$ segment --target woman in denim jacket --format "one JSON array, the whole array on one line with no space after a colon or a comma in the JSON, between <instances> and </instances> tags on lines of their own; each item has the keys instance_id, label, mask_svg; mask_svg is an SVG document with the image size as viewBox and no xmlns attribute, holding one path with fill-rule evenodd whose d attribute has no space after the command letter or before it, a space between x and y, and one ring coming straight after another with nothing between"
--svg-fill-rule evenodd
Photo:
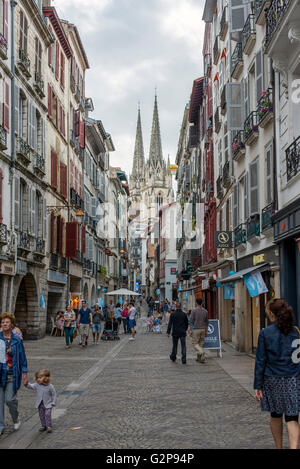
<instances>
[{"instance_id":1,"label":"woman in denim jacket","mask_svg":"<svg viewBox=\"0 0 300 469\"><path fill-rule=\"evenodd\" d=\"M260 403L263 411L267 411L271 413L270 426L277 450L282 448L283 426L282 418L284 413L288 432L290 447L292 449L298 449L300 435L298 421L298 416L300 409L300 365L298 357L300 339L298 329L293 325L295 320L292 308L282 299L274 299L269 301L266 307L266 312L272 324L266 328L260 331L256 355L254 387L256 398Z\"/></svg>"}]
</instances>

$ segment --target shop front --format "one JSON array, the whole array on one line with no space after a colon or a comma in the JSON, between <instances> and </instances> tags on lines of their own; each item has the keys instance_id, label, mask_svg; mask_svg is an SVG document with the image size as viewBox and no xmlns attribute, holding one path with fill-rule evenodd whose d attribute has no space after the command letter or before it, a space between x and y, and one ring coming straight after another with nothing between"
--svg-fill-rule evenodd
<instances>
[{"instance_id":1,"label":"shop front","mask_svg":"<svg viewBox=\"0 0 300 469\"><path fill-rule=\"evenodd\" d=\"M300 242L300 197L298 199L276 213L273 217L274 235L274 239L279 248L280 266L280 296L286 300L293 308L297 324L300 324Z\"/></svg>"}]
</instances>

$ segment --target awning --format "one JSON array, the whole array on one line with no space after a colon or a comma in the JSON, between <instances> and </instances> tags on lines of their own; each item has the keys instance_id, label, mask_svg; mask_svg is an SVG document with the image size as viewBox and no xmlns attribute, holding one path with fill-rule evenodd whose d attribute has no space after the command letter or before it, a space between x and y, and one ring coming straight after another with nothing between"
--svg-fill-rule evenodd
<instances>
[{"instance_id":1,"label":"awning","mask_svg":"<svg viewBox=\"0 0 300 469\"><path fill-rule=\"evenodd\" d=\"M269 263L266 263L259 265L245 269L239 271L234 274L224 278L218 281L222 284L231 283L232 283L243 280L244 276L247 274L257 271L263 272L264 271L269 270L270 266L270 264Z\"/></svg>"},{"instance_id":2,"label":"awning","mask_svg":"<svg viewBox=\"0 0 300 469\"><path fill-rule=\"evenodd\" d=\"M198 271L203 272L209 272L214 271L226 265L233 264L235 260L228 258L217 262L208 264L201 266L198 267ZM197 276L201 276L198 272L197 275Z\"/></svg>"}]
</instances>

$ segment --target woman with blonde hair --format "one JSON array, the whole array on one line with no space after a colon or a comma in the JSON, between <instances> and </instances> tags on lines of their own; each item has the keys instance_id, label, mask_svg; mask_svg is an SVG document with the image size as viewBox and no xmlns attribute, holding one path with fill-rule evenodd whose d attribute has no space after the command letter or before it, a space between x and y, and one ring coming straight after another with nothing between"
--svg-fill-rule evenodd
<instances>
[{"instance_id":1,"label":"woman with blonde hair","mask_svg":"<svg viewBox=\"0 0 300 469\"><path fill-rule=\"evenodd\" d=\"M267 303L266 313L272 324L259 332L256 356L254 386L256 399L261 403L262 410L270 412L270 426L276 448L281 450L283 435L283 423L282 418L284 413L291 449L298 449L300 433L298 422L298 416L300 409L300 366L297 348L299 344L300 332L298 328L294 326L295 319L292 307L287 304L284 299L272 299Z\"/></svg>"}]
</instances>

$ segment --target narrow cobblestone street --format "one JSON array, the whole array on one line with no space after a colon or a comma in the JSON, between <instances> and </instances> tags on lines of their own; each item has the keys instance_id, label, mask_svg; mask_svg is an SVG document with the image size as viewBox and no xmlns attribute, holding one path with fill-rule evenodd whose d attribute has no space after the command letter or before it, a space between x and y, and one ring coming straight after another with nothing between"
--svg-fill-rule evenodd
<instances>
[{"instance_id":1,"label":"narrow cobblestone street","mask_svg":"<svg viewBox=\"0 0 300 469\"><path fill-rule=\"evenodd\" d=\"M273 443L268 427L268 415L261 412L252 394L252 373L254 361L251 357L238 353L227 344L223 344L223 359L218 358L212 350L205 365L200 365L195 361L190 338L188 338L188 362L185 367L178 358L175 364L169 360L171 341L165 334L142 334L139 327L136 341L129 341L127 335L120 334L121 341L102 342L98 345L89 344L89 348L81 350L76 339L72 349L66 350L64 346L64 338L48 336L42 340L25 342L30 372L30 381L34 381L34 372L40 368L49 367L52 374L52 381L58 393L57 405L54 412L53 433L45 435L38 432L40 425L37 413L34 408L35 396L33 392L22 388L18 394L22 425L19 431L13 432L12 423L7 411L7 428L0 442L0 448L19 448L44 449L49 448L146 449L257 448L273 448Z\"/></svg>"}]
</instances>

